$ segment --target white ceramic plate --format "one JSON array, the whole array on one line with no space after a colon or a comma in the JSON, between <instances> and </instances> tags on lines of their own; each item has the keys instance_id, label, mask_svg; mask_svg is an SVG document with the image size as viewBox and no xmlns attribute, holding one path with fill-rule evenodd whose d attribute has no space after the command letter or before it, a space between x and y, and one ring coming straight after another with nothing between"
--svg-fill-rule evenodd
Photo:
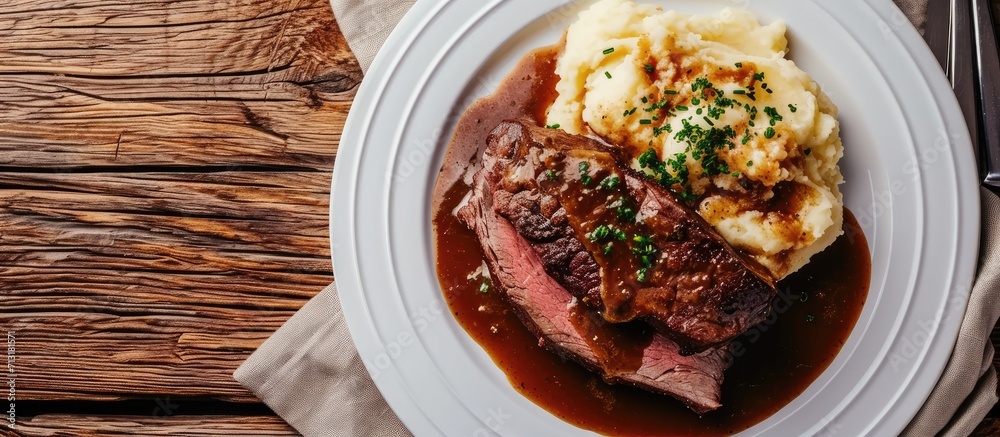
<instances>
[{"instance_id":1,"label":"white ceramic plate","mask_svg":"<svg viewBox=\"0 0 1000 437\"><path fill-rule=\"evenodd\" d=\"M865 228L873 260L872 285L861 319L835 361L804 393L777 413L745 433L769 435L888 435L897 433L911 419L938 379L955 341L974 272L978 245L979 211L976 171L966 128L946 79L918 34L889 0L650 0L666 8L691 13L715 13L728 6L746 7L765 23L781 18L788 23L792 59L821 84L840 109L844 144L845 201ZM431 228L430 197L457 114L476 98L490 93L523 54L535 47L555 43L564 29L589 2L567 3L557 0L420 0L394 31L362 84L344 132L334 174L331 231L335 271L345 316L361 356L388 403L415 435L562 435L587 433L559 420L517 393L492 361L449 314L436 278Z\"/></svg>"}]
</instances>

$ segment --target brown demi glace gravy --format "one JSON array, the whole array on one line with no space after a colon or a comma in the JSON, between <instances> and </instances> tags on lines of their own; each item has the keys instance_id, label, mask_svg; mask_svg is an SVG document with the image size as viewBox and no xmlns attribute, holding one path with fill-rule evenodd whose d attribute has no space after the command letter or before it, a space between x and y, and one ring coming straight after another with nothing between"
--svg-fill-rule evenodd
<instances>
[{"instance_id":1,"label":"brown demi glace gravy","mask_svg":"<svg viewBox=\"0 0 1000 437\"><path fill-rule=\"evenodd\" d=\"M733 364L726 372L722 392L722 408L699 416L676 399L626 386L607 384L597 375L540 347L537 340L523 325L497 290L480 291L482 280L468 276L483 264L483 257L475 236L451 213L470 189L462 177L474 156L480 155L488 132L506 118L527 117L543 121L544 111L554 100L556 48L539 49L526 56L494 94L473 104L458 124L436 189L433 219L438 273L444 295L454 317L507 375L511 385L530 400L565 421L582 428L609 435L647 435L694 436L735 434L765 419L799 396L828 366L840 350L855 325L867 296L871 268L867 242L857 221L849 211L845 211L845 235L813 259L806 267L779 283L779 292L771 316L732 343Z\"/></svg>"}]
</instances>

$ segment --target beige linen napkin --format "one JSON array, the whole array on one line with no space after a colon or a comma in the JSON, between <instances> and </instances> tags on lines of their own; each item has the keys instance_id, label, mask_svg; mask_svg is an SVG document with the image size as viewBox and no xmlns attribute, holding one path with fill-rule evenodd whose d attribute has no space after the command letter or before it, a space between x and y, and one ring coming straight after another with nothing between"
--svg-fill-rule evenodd
<instances>
[{"instance_id":1,"label":"beige linen napkin","mask_svg":"<svg viewBox=\"0 0 1000 437\"><path fill-rule=\"evenodd\" d=\"M361 363L342 315L336 287L332 284L311 300L254 353L233 376L305 436L402 436L410 434L388 407ZM968 435L996 403L997 376L992 364L993 350L989 337L1000 313L1000 199L983 189L983 235L980 271L954 353L941 379L924 406L903 434L912 436L953 435ZM414 0L331 0L336 19L363 69L367 70L379 48L395 25L412 4ZM895 0L918 29L923 25L927 0Z\"/></svg>"}]
</instances>

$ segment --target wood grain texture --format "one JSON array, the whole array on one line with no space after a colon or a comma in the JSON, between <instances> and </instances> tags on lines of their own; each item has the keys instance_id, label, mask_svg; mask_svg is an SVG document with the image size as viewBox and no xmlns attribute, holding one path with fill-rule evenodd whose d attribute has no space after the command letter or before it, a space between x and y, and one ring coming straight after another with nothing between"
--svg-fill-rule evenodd
<instances>
[{"instance_id":1,"label":"wood grain texture","mask_svg":"<svg viewBox=\"0 0 1000 437\"><path fill-rule=\"evenodd\" d=\"M17 433L7 430L0 431L0 435L9 436L40 437L81 437L127 435L158 436L218 436L222 435L239 436L298 436L297 432L275 416L180 416L166 417L106 416L42 415L18 426Z\"/></svg>"},{"instance_id":2,"label":"wood grain texture","mask_svg":"<svg viewBox=\"0 0 1000 437\"><path fill-rule=\"evenodd\" d=\"M338 29L327 0L8 0L0 10L0 233L0 327L16 332L18 396L23 400L69 400L102 401L169 396L256 402L255 398L232 379L231 372L307 300L332 280L327 231L329 180L344 121L362 75ZM45 414L23 418L16 433L0 427L0 435L51 436L143 435L298 435L279 418L271 416L128 416ZM1000 422L989 418L974 435L1000 435Z\"/></svg>"},{"instance_id":3,"label":"wood grain texture","mask_svg":"<svg viewBox=\"0 0 1000 437\"><path fill-rule=\"evenodd\" d=\"M973 437L993 437L1000 436L1000 419L993 417L989 417L984 420L971 435Z\"/></svg>"},{"instance_id":4,"label":"wood grain texture","mask_svg":"<svg viewBox=\"0 0 1000 437\"><path fill-rule=\"evenodd\" d=\"M332 281L328 228L330 174L344 121L362 74L338 30L327 0L117 1L95 0L7 1L0 15L0 137L0 326L16 332L18 398L24 400L114 400L153 395L193 396L251 403L256 399L230 377L234 369L307 300ZM65 422L69 430L85 421L48 417L35 424ZM104 421L110 431L120 424Z\"/></svg>"}]
</instances>

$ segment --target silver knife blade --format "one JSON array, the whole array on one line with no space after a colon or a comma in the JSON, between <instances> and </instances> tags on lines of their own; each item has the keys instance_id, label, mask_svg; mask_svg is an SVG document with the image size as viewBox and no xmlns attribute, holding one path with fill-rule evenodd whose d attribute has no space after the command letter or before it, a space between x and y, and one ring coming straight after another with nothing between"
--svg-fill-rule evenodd
<instances>
[{"instance_id":1,"label":"silver knife blade","mask_svg":"<svg viewBox=\"0 0 1000 437\"><path fill-rule=\"evenodd\" d=\"M926 20L924 28L924 38L928 45L931 49L943 69L948 70L949 57L951 38L951 32L952 10L954 0L929 0L927 5Z\"/></svg>"},{"instance_id":2,"label":"silver knife blade","mask_svg":"<svg viewBox=\"0 0 1000 437\"><path fill-rule=\"evenodd\" d=\"M977 42L976 59L978 78L978 93L979 113L982 117L979 133L981 170L984 177L983 184L1000 188L1000 82L1000 60L990 2L985 0L972 0L975 26L975 38Z\"/></svg>"},{"instance_id":3,"label":"silver knife blade","mask_svg":"<svg viewBox=\"0 0 1000 437\"><path fill-rule=\"evenodd\" d=\"M975 56L973 52L976 47L976 43L973 39L975 32L973 19L972 0L955 0L952 5L952 25L948 74L968 127L976 156L979 156L979 142L980 120L977 104L977 92Z\"/></svg>"}]
</instances>

